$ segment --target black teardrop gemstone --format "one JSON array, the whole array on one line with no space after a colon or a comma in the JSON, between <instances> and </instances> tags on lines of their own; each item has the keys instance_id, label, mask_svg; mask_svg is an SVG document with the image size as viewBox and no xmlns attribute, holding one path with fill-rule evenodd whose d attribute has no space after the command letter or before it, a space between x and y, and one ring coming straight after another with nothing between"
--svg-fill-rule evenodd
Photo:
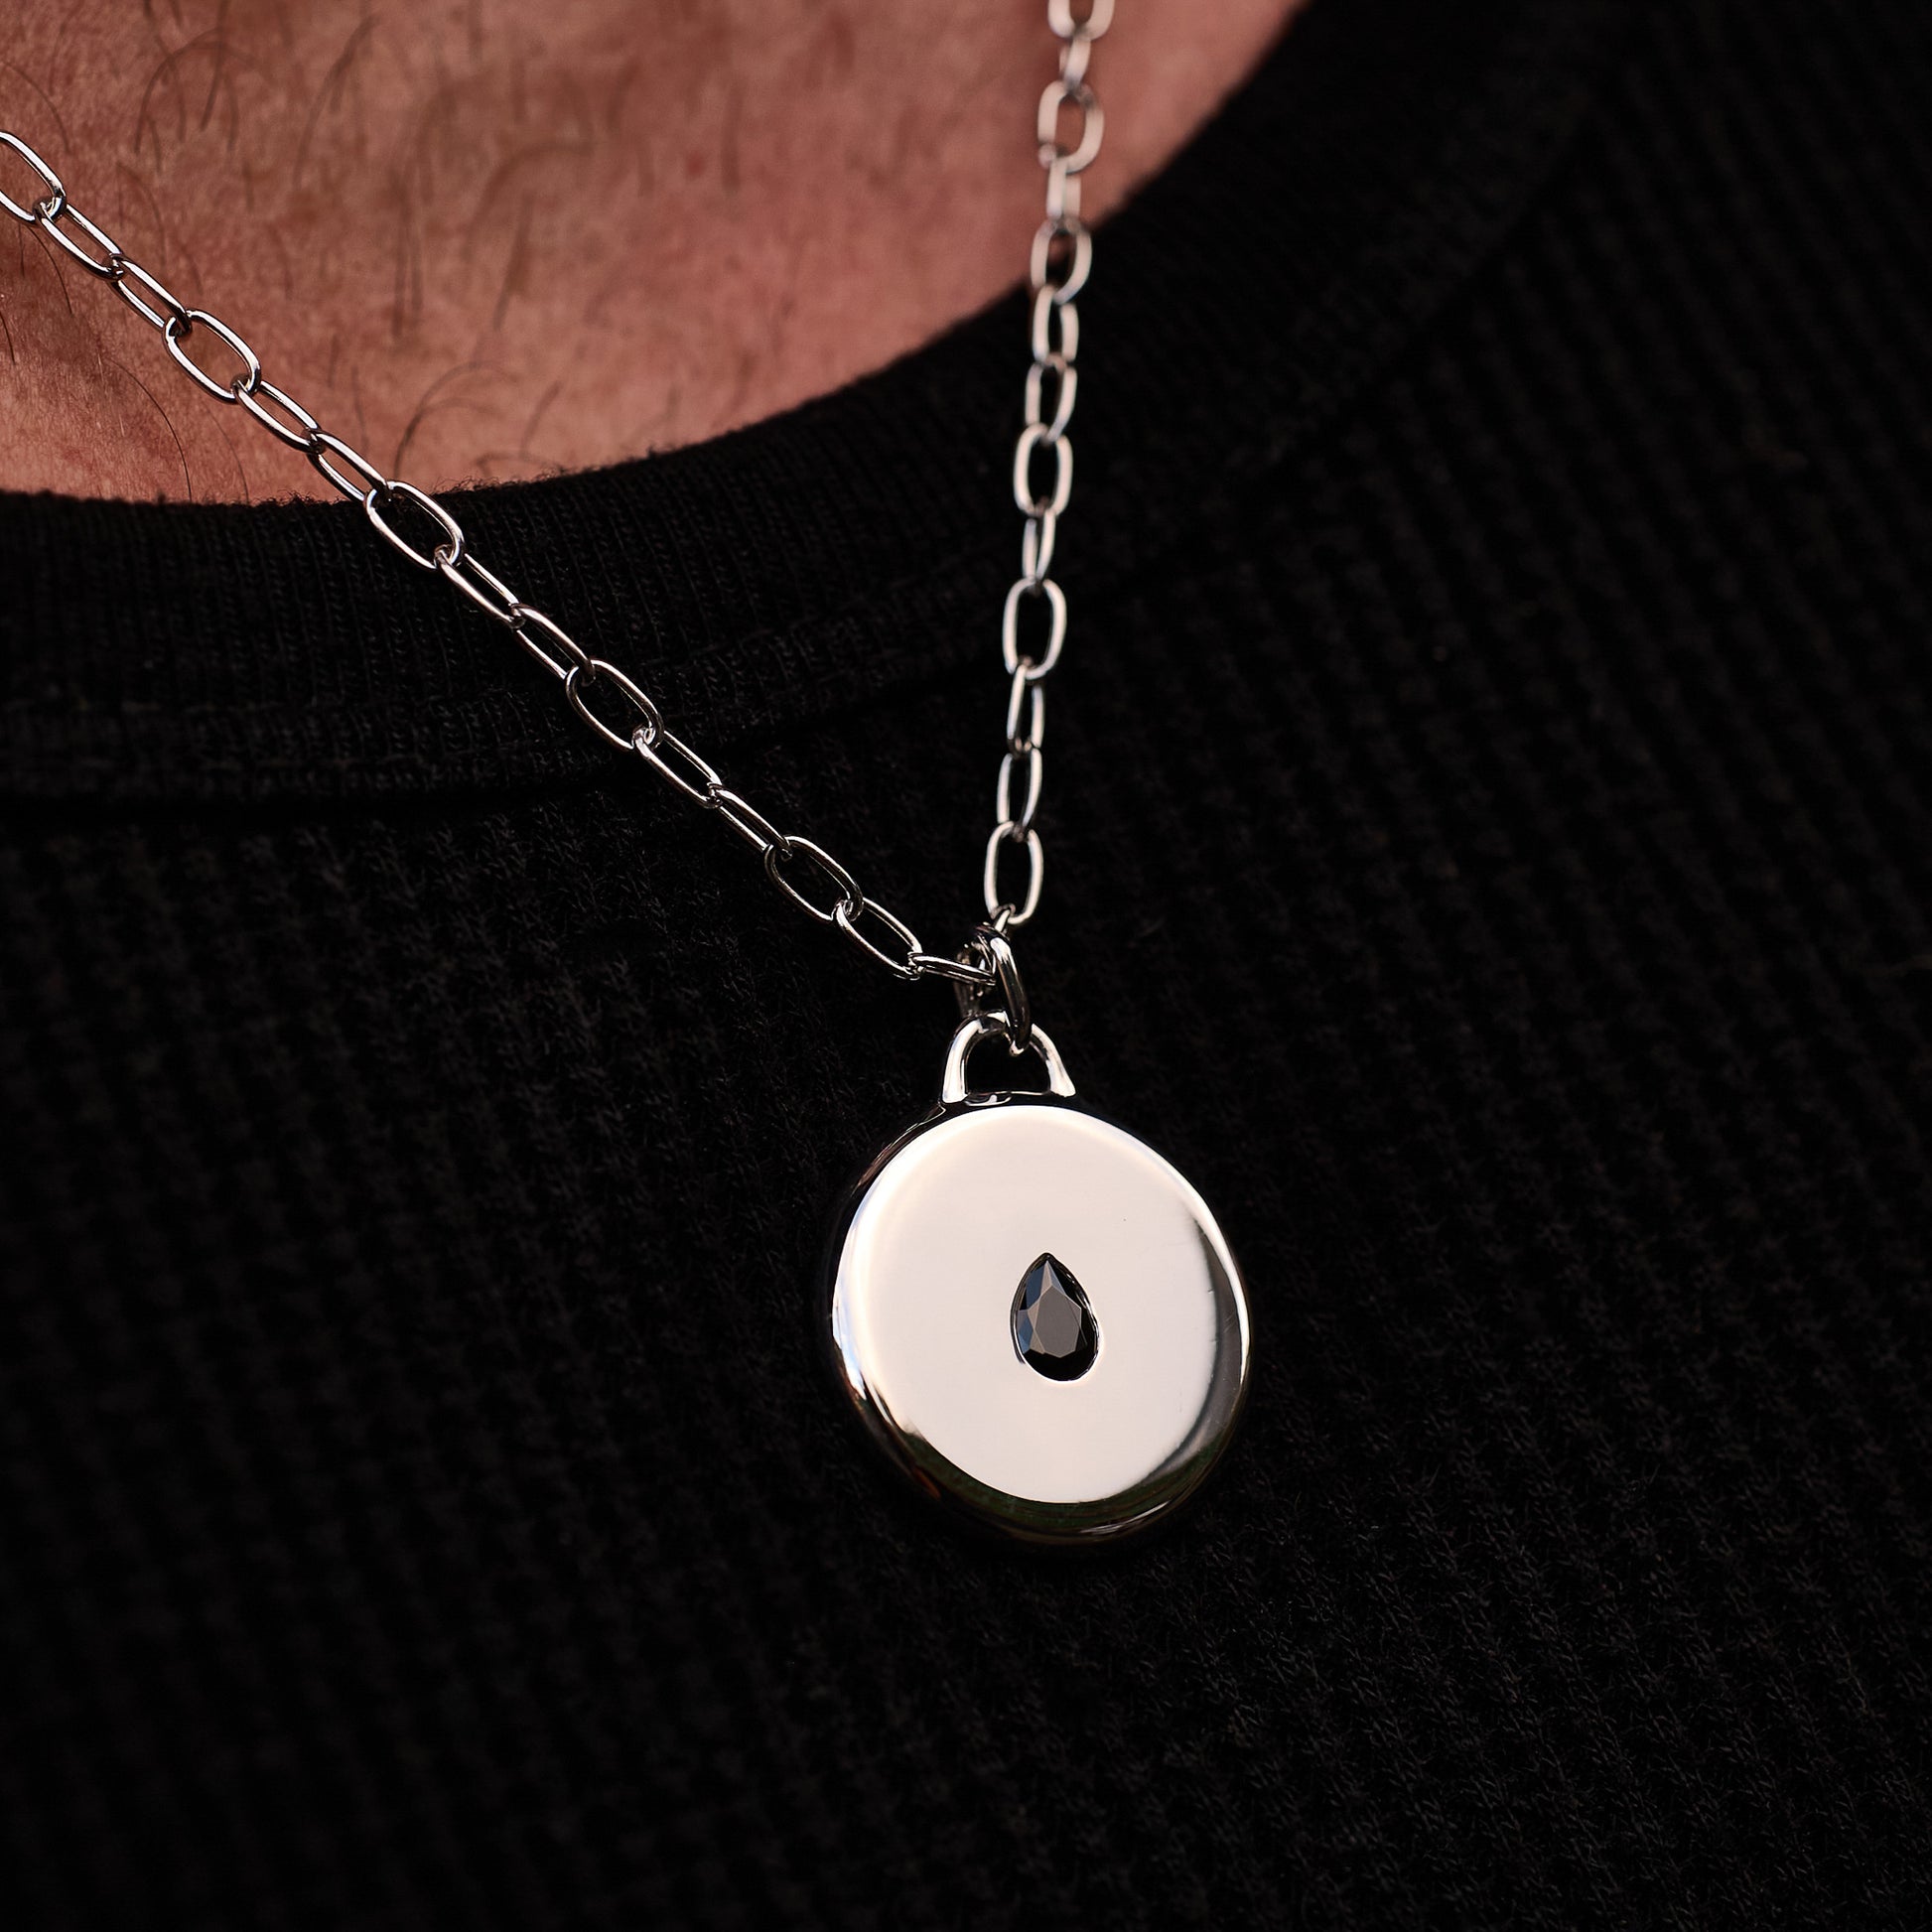
<instances>
[{"instance_id":1,"label":"black teardrop gemstone","mask_svg":"<svg viewBox=\"0 0 1932 1932\"><path fill-rule=\"evenodd\" d=\"M1051 1254L1042 1254L1024 1275L1012 1305L1012 1332L1019 1358L1043 1376L1060 1381L1074 1380L1092 1367L1100 1342L1097 1324L1084 1291L1068 1269Z\"/></svg>"}]
</instances>

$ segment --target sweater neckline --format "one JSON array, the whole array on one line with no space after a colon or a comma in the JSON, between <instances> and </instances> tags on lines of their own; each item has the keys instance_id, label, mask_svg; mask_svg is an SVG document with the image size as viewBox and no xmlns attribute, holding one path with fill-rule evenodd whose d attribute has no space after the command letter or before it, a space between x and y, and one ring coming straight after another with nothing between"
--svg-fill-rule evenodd
<instances>
[{"instance_id":1,"label":"sweater neckline","mask_svg":"<svg viewBox=\"0 0 1932 1932\"><path fill-rule=\"evenodd\" d=\"M1585 111L1624 11L1611 0L1314 0L1247 84L1174 162L1105 226L1083 317L1079 490L1057 571L1081 614L1331 422L1476 269L1545 174ZM586 781L609 769L608 754L568 716L549 678L440 582L397 564L350 503L137 504L0 492L8 596L0 620L0 792L45 797L338 799ZM479 555L596 653L626 668L708 755L908 681L949 675L988 650L1020 536L1006 478L1025 359L1025 298L1017 291L903 359L835 393L713 441L594 472L462 491L452 500Z\"/></svg>"}]
</instances>

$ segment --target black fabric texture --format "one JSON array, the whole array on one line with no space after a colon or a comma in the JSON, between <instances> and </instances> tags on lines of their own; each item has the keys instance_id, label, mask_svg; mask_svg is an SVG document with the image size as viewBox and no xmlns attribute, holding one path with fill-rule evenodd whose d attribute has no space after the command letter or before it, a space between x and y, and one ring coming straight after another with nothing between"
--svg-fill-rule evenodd
<instances>
[{"instance_id":1,"label":"black fabric texture","mask_svg":"<svg viewBox=\"0 0 1932 1932\"><path fill-rule=\"evenodd\" d=\"M897 984L782 902L742 845L585 732L503 633L373 541L354 505L164 506L0 496L0 1091L11 1149L0 1171L0 1891L13 1927L1922 1927L1932 1923L1932 12L1920 1L1316 0L1250 87L1102 236L1083 324L1078 491L1060 543L1074 628L1051 694L1046 905L1021 945L1032 994L1088 1099L1165 1150L1216 1205L1253 1286L1257 1376L1240 1440L1188 1518L1145 1545L1064 1561L964 1536L899 1489L840 1409L813 1330L820 1242L844 1183L935 1092L951 1000ZM881 375L770 424L656 460L461 499L479 553L643 684L736 786L948 949L972 922L1001 730L998 613L1019 543L1006 478L1026 340L1018 296Z\"/></svg>"}]
</instances>

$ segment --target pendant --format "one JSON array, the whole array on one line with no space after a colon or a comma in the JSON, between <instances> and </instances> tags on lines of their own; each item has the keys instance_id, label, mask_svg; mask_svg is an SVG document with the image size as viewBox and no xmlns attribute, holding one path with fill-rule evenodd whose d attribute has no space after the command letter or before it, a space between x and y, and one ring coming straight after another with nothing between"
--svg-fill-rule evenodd
<instances>
[{"instance_id":1,"label":"pendant","mask_svg":"<svg viewBox=\"0 0 1932 1932\"><path fill-rule=\"evenodd\" d=\"M836 1371L869 1434L923 1492L986 1525L1035 1543L1100 1543L1158 1523L1197 1488L1226 1446L1247 1389L1249 1312L1239 1270L1209 1209L1186 1179L1153 1149L1080 1104L1051 1041L1035 1027L1028 1036L1047 1072L1048 1090L969 1091L967 1061L976 1045L1007 1036L1000 1017L970 1015L952 1036L938 1106L880 1153L856 1184L836 1223L826 1266L827 1315Z\"/></svg>"}]
</instances>

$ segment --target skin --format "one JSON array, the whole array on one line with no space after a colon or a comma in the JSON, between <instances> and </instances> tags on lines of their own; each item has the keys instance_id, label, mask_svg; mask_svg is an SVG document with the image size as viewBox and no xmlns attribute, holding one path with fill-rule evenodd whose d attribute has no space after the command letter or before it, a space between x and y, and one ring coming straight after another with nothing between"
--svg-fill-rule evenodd
<instances>
[{"instance_id":1,"label":"skin","mask_svg":"<svg viewBox=\"0 0 1932 1932\"><path fill-rule=\"evenodd\" d=\"M60 172L74 203L183 299L218 314L258 348L266 374L386 471L431 488L588 468L710 437L837 387L929 340L1019 280L1043 194L1031 120L1058 51L1034 0L415 0L377 12L370 0L16 0L0 61L0 118ZM104 497L243 500L332 493L303 461L174 368L157 335L34 229L0 218L0 487ZM1114 29L1095 49L1090 76L1107 112L1104 154L1084 179L1084 215L1099 220L1175 153L1258 63L1300 0L1121 0ZM24 204L39 193L19 158L0 152L0 187ZM193 352L224 382L238 365L204 330Z\"/></svg>"}]
</instances>

